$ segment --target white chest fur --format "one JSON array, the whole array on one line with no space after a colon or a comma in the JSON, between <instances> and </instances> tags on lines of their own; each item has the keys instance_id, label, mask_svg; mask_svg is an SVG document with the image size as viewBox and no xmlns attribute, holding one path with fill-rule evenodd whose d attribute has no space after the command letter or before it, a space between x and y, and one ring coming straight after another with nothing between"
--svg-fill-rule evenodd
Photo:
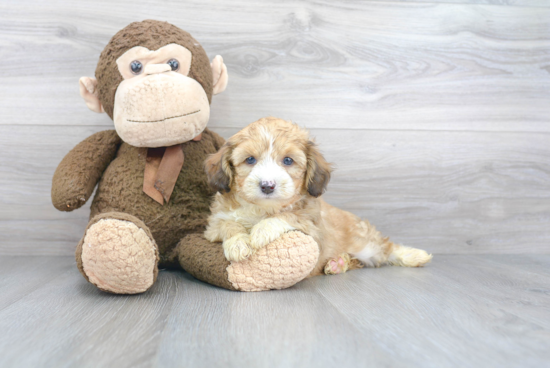
<instances>
[{"instance_id":1,"label":"white chest fur","mask_svg":"<svg viewBox=\"0 0 550 368\"><path fill-rule=\"evenodd\" d=\"M262 220L271 217L273 214L273 212L269 212L265 209L245 202L246 203L242 203L240 207L234 210L228 211L222 211L215 215L221 219L234 221L244 226L248 231L255 225Z\"/></svg>"}]
</instances>

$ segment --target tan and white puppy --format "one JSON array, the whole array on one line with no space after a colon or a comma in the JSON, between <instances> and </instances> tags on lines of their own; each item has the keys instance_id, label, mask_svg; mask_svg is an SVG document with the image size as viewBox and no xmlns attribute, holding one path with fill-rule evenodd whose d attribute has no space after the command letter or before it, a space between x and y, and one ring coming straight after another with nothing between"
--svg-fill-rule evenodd
<instances>
[{"instance_id":1,"label":"tan and white puppy","mask_svg":"<svg viewBox=\"0 0 550 368\"><path fill-rule=\"evenodd\" d=\"M392 243L370 224L351 213L331 206L320 197L330 180L331 168L310 139L307 131L290 122L270 117L254 122L230 138L220 150L208 158L205 165L210 183L217 191L205 237L212 242L222 242L226 258L231 261L241 261L288 231L298 230L312 236L320 247L320 259L311 275L326 273L338 273L365 265L378 266L384 263L410 267L424 266L433 257L424 251Z\"/></svg>"}]
</instances>

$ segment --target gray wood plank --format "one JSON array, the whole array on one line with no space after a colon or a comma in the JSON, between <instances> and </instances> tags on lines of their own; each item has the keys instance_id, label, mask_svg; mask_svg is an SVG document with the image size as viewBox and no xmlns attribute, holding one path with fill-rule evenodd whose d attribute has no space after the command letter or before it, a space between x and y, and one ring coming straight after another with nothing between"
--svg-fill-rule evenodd
<instances>
[{"instance_id":1,"label":"gray wood plank","mask_svg":"<svg viewBox=\"0 0 550 368\"><path fill-rule=\"evenodd\" d=\"M271 2L235 1L231 5L210 1L175 2L129 1L54 1L45 3L34 0L25 2L5 2L0 5L1 45L0 72L3 76L0 86L0 124L63 125L111 125L109 118L88 112L78 94L78 77L93 74L99 53L112 35L130 22L146 17L167 20L188 30L203 44L211 57L220 53L228 65L230 81L227 91L213 99L212 126L239 127L262 116L274 114L309 123L321 128L376 129L427 129L499 131L550 131L547 119L549 111L550 31L548 27L550 9L483 5L386 2L335 2L329 1Z\"/></svg>"},{"instance_id":2,"label":"gray wood plank","mask_svg":"<svg viewBox=\"0 0 550 368\"><path fill-rule=\"evenodd\" d=\"M350 367L365 366L388 367L542 367L550 358L547 347L550 340L550 293L550 274L537 274L515 265L541 262L529 256L507 255L438 255L426 268L418 269L391 267L356 270L342 275L310 278L287 290L252 293L232 292L207 285L180 271L162 271L156 285L147 293L136 296L119 296L102 293L83 279L75 268L60 270L67 257L51 257L37 273L43 275L60 271L59 276L46 281L0 311L0 366L36 367L214 367L285 367L289 366L312 367ZM0 257L0 278L11 274L12 279L0 288L2 295L23 293L31 270L43 257ZM15 275L13 263L29 270Z\"/></svg>"},{"instance_id":3,"label":"gray wood plank","mask_svg":"<svg viewBox=\"0 0 550 368\"><path fill-rule=\"evenodd\" d=\"M0 311L11 304L40 288L57 277L71 269L77 267L73 257L38 257L30 256L8 257L1 256L0 259Z\"/></svg>"},{"instance_id":4,"label":"gray wood plank","mask_svg":"<svg viewBox=\"0 0 550 368\"><path fill-rule=\"evenodd\" d=\"M395 1L413 3L433 3L431 4L440 3L469 4L482 4L486 5L507 6L535 7L541 7L546 8L550 7L550 2L547 0L393 0Z\"/></svg>"},{"instance_id":5,"label":"gray wood plank","mask_svg":"<svg viewBox=\"0 0 550 368\"><path fill-rule=\"evenodd\" d=\"M103 293L85 281L74 266L73 268L17 302L0 311L0 352L0 366L5 367L136 367L150 367L160 342L159 337L166 323L171 304L178 289L177 276L171 273L165 273L147 294L132 296L122 296Z\"/></svg>"},{"instance_id":6,"label":"gray wood plank","mask_svg":"<svg viewBox=\"0 0 550 368\"><path fill-rule=\"evenodd\" d=\"M550 178L550 150L548 134L415 131L362 131L311 129L321 149L336 168L325 197L328 202L368 219L393 240L439 253L550 253L550 232L549 228L550 204L548 185ZM90 204L70 214L54 210L50 200L51 178L58 163L75 144L102 127L0 126L0 143L4 148L4 163L0 168L0 254L21 254L72 255L88 220ZM236 129L213 128L228 138ZM17 144L26 139L27 145Z\"/></svg>"},{"instance_id":7,"label":"gray wood plank","mask_svg":"<svg viewBox=\"0 0 550 368\"><path fill-rule=\"evenodd\" d=\"M512 367L539 367L550 359L550 354L547 348L550 337L550 295L536 291L548 288L549 277L536 277L532 274L507 267L514 262L514 256L508 256L508 265L495 265L485 261L489 256L441 256L434 257L433 263L423 269L411 269L387 267L362 270L324 279L318 278L308 280L343 314L366 334L375 336L381 345L386 347L388 354L394 356L402 362L421 362L422 367L487 367L491 366Z\"/></svg>"},{"instance_id":8,"label":"gray wood plank","mask_svg":"<svg viewBox=\"0 0 550 368\"><path fill-rule=\"evenodd\" d=\"M42 220L0 221L0 255L22 256L20 255L34 256L38 255L43 256L69 256L74 255L77 244L82 237L88 221L89 212L85 209L81 209L82 212L73 218L66 214L64 219L48 220Z\"/></svg>"},{"instance_id":9,"label":"gray wood plank","mask_svg":"<svg viewBox=\"0 0 550 368\"><path fill-rule=\"evenodd\" d=\"M509 255L500 255L494 254L487 258L487 262L493 262L513 268L533 273L549 276L550 274L550 254L522 254L517 256L511 261ZM541 289L538 291L545 293L550 293L550 290L545 289Z\"/></svg>"},{"instance_id":10,"label":"gray wood plank","mask_svg":"<svg viewBox=\"0 0 550 368\"><path fill-rule=\"evenodd\" d=\"M213 287L197 281L185 274L185 285L174 302L172 311L163 333L157 357L157 365L163 367L187 366L194 367L323 367L389 366L396 362L393 357L385 355L383 350L376 346L371 336L360 333L353 322L343 319L339 311L313 290L300 284L290 289L265 293L237 293Z\"/></svg>"},{"instance_id":11,"label":"gray wood plank","mask_svg":"<svg viewBox=\"0 0 550 368\"><path fill-rule=\"evenodd\" d=\"M351 324L343 320L330 322L331 314L338 314L323 298L297 290L293 291L266 293L241 293L228 291L207 285L182 272L174 271L161 272L158 283L150 292L137 296L115 296L98 291L73 270L0 312L0 351L8 353L0 355L0 366L12 366L16 361L18 366L64 367L69 366L87 367L182 366L243 366L286 366L290 365L311 366L342 363L347 367L388 360L374 350L367 356L360 354L366 340ZM310 314L310 303L325 303L315 316ZM332 341L330 334L339 334L339 340Z\"/></svg>"}]
</instances>

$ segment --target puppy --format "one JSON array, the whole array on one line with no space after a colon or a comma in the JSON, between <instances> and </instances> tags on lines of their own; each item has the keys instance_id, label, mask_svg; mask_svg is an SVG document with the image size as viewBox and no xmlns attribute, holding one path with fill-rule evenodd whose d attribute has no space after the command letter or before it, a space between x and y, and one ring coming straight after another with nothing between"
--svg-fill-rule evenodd
<instances>
[{"instance_id":1,"label":"puppy","mask_svg":"<svg viewBox=\"0 0 550 368\"><path fill-rule=\"evenodd\" d=\"M217 191L204 237L213 242L223 242L224 255L231 261L241 261L288 231L298 230L313 237L320 247L320 258L311 275L342 273L347 270L364 266L378 266L385 263L410 267L419 267L429 262L433 257L424 251L392 243L370 224L351 213L334 207L326 203L321 197L330 179L331 168L310 138L307 131L290 122L271 117L254 122L230 138L218 152L208 157L205 166L210 185Z\"/></svg>"}]
</instances>

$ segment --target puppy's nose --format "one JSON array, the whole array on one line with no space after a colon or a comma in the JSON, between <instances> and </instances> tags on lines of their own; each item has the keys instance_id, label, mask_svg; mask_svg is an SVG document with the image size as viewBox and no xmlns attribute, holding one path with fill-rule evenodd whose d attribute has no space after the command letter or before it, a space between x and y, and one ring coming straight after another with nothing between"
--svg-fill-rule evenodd
<instances>
[{"instance_id":1,"label":"puppy's nose","mask_svg":"<svg viewBox=\"0 0 550 368\"><path fill-rule=\"evenodd\" d=\"M274 191L276 184L274 181L262 181L260 184L261 189L263 193L267 194L271 194Z\"/></svg>"}]
</instances>

